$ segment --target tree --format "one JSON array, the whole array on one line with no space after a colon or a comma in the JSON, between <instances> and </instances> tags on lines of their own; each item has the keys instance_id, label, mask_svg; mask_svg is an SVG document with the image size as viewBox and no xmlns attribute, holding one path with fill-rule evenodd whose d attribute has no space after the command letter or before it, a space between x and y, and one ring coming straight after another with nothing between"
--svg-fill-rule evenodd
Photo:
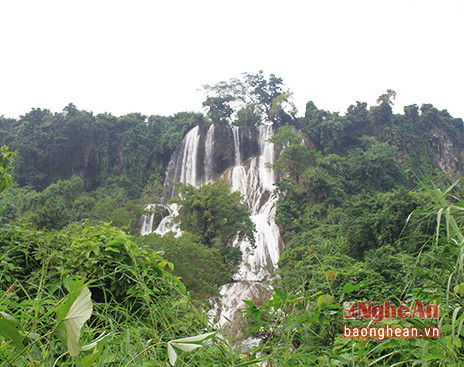
<instances>
[{"instance_id":1,"label":"tree","mask_svg":"<svg viewBox=\"0 0 464 367\"><path fill-rule=\"evenodd\" d=\"M279 128L278 133L271 137L269 140L274 143L279 144L281 148L285 148L291 145L301 143L303 140L303 138L297 134L295 128L292 126L287 124Z\"/></svg>"},{"instance_id":2,"label":"tree","mask_svg":"<svg viewBox=\"0 0 464 367\"><path fill-rule=\"evenodd\" d=\"M283 86L283 80L277 77L273 74L270 74L269 79L265 78L262 70L257 74L244 73L245 79L252 89L250 94L254 97L269 121L276 123L290 122L294 119L296 112L296 108L290 101L291 93L288 91L284 92L282 88ZM288 112L284 109L290 108Z\"/></svg>"},{"instance_id":3,"label":"tree","mask_svg":"<svg viewBox=\"0 0 464 367\"><path fill-rule=\"evenodd\" d=\"M207 115L211 118L213 122L218 123L227 121L234 112L234 109L229 105L234 99L230 96L226 97L209 97L203 102L203 106L208 108Z\"/></svg>"},{"instance_id":4,"label":"tree","mask_svg":"<svg viewBox=\"0 0 464 367\"><path fill-rule=\"evenodd\" d=\"M225 248L231 247L237 236L242 239L246 238L254 245L254 225L250 218L246 204L243 203L239 192L234 192L230 193L229 184L226 180L218 180L215 182L206 184L197 189L190 185L179 185L179 195L171 201L180 205L179 214L176 219L179 224L181 230L197 235L200 239L200 243L208 247L218 247L223 254L227 253L226 257L233 262L236 262L236 251L226 251Z\"/></svg>"},{"instance_id":5,"label":"tree","mask_svg":"<svg viewBox=\"0 0 464 367\"><path fill-rule=\"evenodd\" d=\"M282 123L294 121L296 109L291 100L291 92L282 90L283 84L282 79L271 74L268 79L264 77L262 70L257 74L244 73L241 78L232 78L228 82L224 81L220 82L213 86L207 85L202 86L207 96L206 101L202 103L207 110L207 114L215 123L228 122L241 126L246 125L255 125L259 124L264 120L275 123Z\"/></svg>"},{"instance_id":6,"label":"tree","mask_svg":"<svg viewBox=\"0 0 464 367\"><path fill-rule=\"evenodd\" d=\"M393 105L393 101L396 97L396 93L393 89L388 89L386 93L378 97L377 102L378 106L371 107L369 114L371 119L374 124L386 124L391 122L392 110L391 106Z\"/></svg>"},{"instance_id":7,"label":"tree","mask_svg":"<svg viewBox=\"0 0 464 367\"><path fill-rule=\"evenodd\" d=\"M387 191L406 183L405 182L404 170L401 167L395 160L398 151L396 146L390 146L386 143L381 143L375 142L364 152L360 149L354 149L349 154L349 162L352 180L356 187L352 188L357 192L359 187L363 187L364 190L372 192L379 191Z\"/></svg>"},{"instance_id":8,"label":"tree","mask_svg":"<svg viewBox=\"0 0 464 367\"><path fill-rule=\"evenodd\" d=\"M315 165L317 156L321 154L316 152L313 150L309 150L306 145L294 144L285 149L276 163L275 166L278 170L286 176L290 178L295 184L299 183L301 176L308 166Z\"/></svg>"}]
</instances>

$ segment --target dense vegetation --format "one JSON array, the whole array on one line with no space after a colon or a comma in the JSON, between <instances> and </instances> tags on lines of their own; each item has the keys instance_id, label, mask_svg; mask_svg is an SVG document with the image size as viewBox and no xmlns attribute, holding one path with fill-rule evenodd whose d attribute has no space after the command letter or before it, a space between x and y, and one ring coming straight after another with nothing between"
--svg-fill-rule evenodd
<instances>
[{"instance_id":1,"label":"dense vegetation","mask_svg":"<svg viewBox=\"0 0 464 367\"><path fill-rule=\"evenodd\" d=\"M320 110L310 101L303 117L297 117L289 91L285 90L282 79L259 72L206 87L205 114L181 113L168 117L134 114L118 117L108 114L94 115L70 104L59 114L37 108L16 120L0 117L0 145L7 144L0 150L0 363L7 365L160 365L239 366L266 360L269 365L290 366L313 365L341 366L394 365L450 366L463 364L464 352L462 342L464 279L462 262L463 230L463 206L460 176L464 170L464 122L430 105L404 107L404 114L392 114L395 91L388 90L372 108L358 101L343 114ZM231 244L237 233L253 242L253 225L239 195L230 192L226 181L220 181L197 188L180 186L178 226L183 230L182 236L138 235L139 219L147 203L163 202L163 183L168 161L189 128L199 124L253 125L271 121L279 130L272 140L280 146L281 155L274 167L280 174L275 193L278 197L277 220L287 246L281 257L273 298L261 305L246 302L247 335L263 338L261 345L245 354L234 351L223 337L214 333L205 313L206 300L217 292L219 286L230 281L241 255ZM384 323L406 326L441 326L440 339L342 339L343 300L402 303L440 304L440 320L394 319ZM69 325L70 314L83 321L78 325ZM366 320L354 320L352 325L366 326Z\"/></svg>"}]
</instances>

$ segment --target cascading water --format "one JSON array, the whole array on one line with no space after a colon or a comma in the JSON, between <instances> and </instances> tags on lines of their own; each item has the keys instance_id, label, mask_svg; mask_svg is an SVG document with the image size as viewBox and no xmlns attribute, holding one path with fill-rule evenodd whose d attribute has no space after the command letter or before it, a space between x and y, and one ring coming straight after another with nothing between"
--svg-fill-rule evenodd
<instances>
[{"instance_id":1,"label":"cascading water","mask_svg":"<svg viewBox=\"0 0 464 367\"><path fill-rule=\"evenodd\" d=\"M154 214L146 214L142 216L141 221L141 227L140 231L141 235L145 235L151 233L152 231L154 219ZM156 207L156 204L150 204L144 209L148 212L152 212Z\"/></svg>"},{"instance_id":2,"label":"cascading water","mask_svg":"<svg viewBox=\"0 0 464 367\"><path fill-rule=\"evenodd\" d=\"M178 210L177 205L173 204L168 205L162 204L150 204L144 209L149 213L142 215L141 224L140 234L145 235L149 234L153 232L154 222L156 214L154 213L161 211L158 209L162 209L168 215L163 215L156 227L155 232L163 235L169 232L169 231L173 231L180 234L180 230L171 223L171 219L178 214ZM157 215L161 216L160 214Z\"/></svg>"},{"instance_id":3,"label":"cascading water","mask_svg":"<svg viewBox=\"0 0 464 367\"><path fill-rule=\"evenodd\" d=\"M213 125L212 124L208 130L206 139L205 144L205 157L204 161L205 173L205 182L209 182L213 180L214 178L213 172L214 146L214 136L215 126Z\"/></svg>"},{"instance_id":4,"label":"cascading water","mask_svg":"<svg viewBox=\"0 0 464 367\"><path fill-rule=\"evenodd\" d=\"M241 162L240 145L240 128L236 126L231 126L233 135L234 143L234 164L235 166L239 166Z\"/></svg>"},{"instance_id":5,"label":"cascading water","mask_svg":"<svg viewBox=\"0 0 464 367\"><path fill-rule=\"evenodd\" d=\"M164 186L169 188L168 200L172 198L175 194L175 187L171 184L174 182L181 182L185 184L189 184L195 186L197 185L197 161L199 144L201 136L200 135L200 127L195 125L185 136L179 149L175 151L168 165L166 175Z\"/></svg>"},{"instance_id":6,"label":"cascading water","mask_svg":"<svg viewBox=\"0 0 464 367\"><path fill-rule=\"evenodd\" d=\"M275 145L267 141L273 134L273 126L263 125L258 127L257 143L259 144L259 154L249 159L240 166L239 153L236 153L235 159L236 165L227 170L223 176L231 182L231 190L240 192L248 206L252 220L256 226L255 241L256 247L253 252L249 252L250 245L246 240L235 244L241 248L243 255L239 270L234 277L235 282L220 287L221 301L217 303L211 313L215 318L217 323L223 327L228 327L235 336L240 336L239 324L242 317L239 311L244 305L241 300L264 301L270 294L269 287L272 273L276 268L283 245L281 240L278 226L275 222L276 200L272 194L275 175L270 165L274 163ZM240 139L235 138L238 134L234 134L235 151L240 153ZM230 325L228 320L233 321Z\"/></svg>"},{"instance_id":7,"label":"cascading water","mask_svg":"<svg viewBox=\"0 0 464 367\"><path fill-rule=\"evenodd\" d=\"M229 328L234 335L240 335L238 324L241 317L239 310L243 305L242 300L262 301L270 295L269 288L273 272L276 268L283 244L279 234L279 228L275 222L276 200L272 193L276 175L270 166L275 160L275 146L267 140L273 136L273 127L269 125L250 127L222 126L222 131L212 125L206 130L197 126L186 134L180 147L174 154L169 164L164 185L169 189L169 199L176 193L172 182L180 182L198 187L202 182L208 182L218 177L224 177L231 182L231 191L239 191L247 204L253 221L256 227L255 240L255 249L250 252L250 242L236 240L234 245L241 248L243 255L239 270L234 277L234 282L220 287L221 300L215 306L211 312L214 321L224 327ZM169 230L169 220L178 213L176 208L171 207L171 215L163 219L155 232L163 234ZM219 173L217 161L227 161L229 156L229 167ZM149 229L150 219L144 218L143 234L150 233L154 229ZM216 140L222 138L221 143L215 146ZM198 162L199 157L203 157L203 165ZM233 321L231 325L227 320Z\"/></svg>"}]
</instances>

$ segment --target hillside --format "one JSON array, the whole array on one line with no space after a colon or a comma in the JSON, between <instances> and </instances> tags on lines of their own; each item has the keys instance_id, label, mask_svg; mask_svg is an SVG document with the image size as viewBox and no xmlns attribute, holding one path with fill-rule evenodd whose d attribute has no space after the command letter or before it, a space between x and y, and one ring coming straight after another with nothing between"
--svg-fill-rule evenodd
<instances>
[{"instance_id":1,"label":"hillside","mask_svg":"<svg viewBox=\"0 0 464 367\"><path fill-rule=\"evenodd\" d=\"M161 344L177 338L199 334L203 328L213 331L203 311L211 297L230 292L238 301L246 297L220 287L246 281L263 284L259 295L246 298L239 339L256 338L249 357L237 354L218 338L192 359L199 365L232 365L265 359L278 365L390 365L408 359L408 365L428 360L424 365L436 366L441 359L448 365L462 362L461 328L450 327L464 320L461 310L464 279L460 254L462 244L460 183L447 192L439 191L462 177L464 170L464 122L428 104L406 106L402 115L391 112L396 92L389 90L371 107L360 101L348 107L345 115L319 109L310 101L299 118L281 79L259 73L206 87L205 114L181 112L173 116L145 116L135 113L118 117L108 114L94 115L71 104L58 114L37 108L17 119L0 118L0 143L15 152L14 163L5 150L2 156L4 178L11 173L13 185L1 193L1 274L0 299L6 300L0 311L12 313L32 328L38 326L22 316L30 299L53 299L52 306L72 288L67 277L86 277L99 313L88 330L106 330L117 319L107 345L119 345L123 327L129 323L138 339L145 335ZM370 340L342 339L343 301L369 301L376 304L422 301L426 304L439 304L443 338ZM177 220L182 235L140 234L141 218L148 204L164 204L156 208L154 229L167 213L166 202L171 199L181 206ZM258 270L240 265L241 259L263 251L261 243L273 242L267 236L260 240L259 216L267 203L274 205L266 210L268 226L276 225L279 238L275 241L281 258L263 262ZM406 320L393 322L403 327L437 325L436 320ZM165 349L140 355L148 361L164 361ZM16 361L29 358L18 349L27 339L15 340ZM102 349L97 354L101 365L116 362ZM148 346L136 341L128 347L132 356ZM11 361L7 354L14 348L1 346L0 361ZM240 187L240 178L250 183L239 194L230 189ZM119 358L129 364L127 351L119 350ZM15 339L18 335L0 331L0 337ZM40 332L47 331L51 307ZM237 247L236 233L248 244ZM129 320L132 314L138 315L136 325ZM42 284L52 285L44 294ZM362 320L355 320L353 325L363 325ZM40 348L50 348L44 340ZM18 281L28 285L20 289Z\"/></svg>"}]
</instances>

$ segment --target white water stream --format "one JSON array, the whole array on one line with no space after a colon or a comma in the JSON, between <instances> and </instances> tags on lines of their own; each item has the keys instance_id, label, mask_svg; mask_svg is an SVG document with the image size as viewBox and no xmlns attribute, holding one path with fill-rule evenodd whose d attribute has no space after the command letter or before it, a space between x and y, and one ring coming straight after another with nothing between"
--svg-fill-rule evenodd
<instances>
[{"instance_id":1,"label":"white water stream","mask_svg":"<svg viewBox=\"0 0 464 367\"><path fill-rule=\"evenodd\" d=\"M276 268L283 245L279 233L279 229L275 221L276 199L272 194L275 177L273 170L270 166L275 160L275 153L274 144L267 141L273 134L273 128L269 125L253 127L254 144L259 144L258 154L242 162L242 157L246 156L241 149L244 132L242 127L230 126L232 139L230 143L234 145L234 164L221 175L231 182L231 191L239 191L248 206L252 220L256 227L255 240L256 248L250 253L251 244L246 241L238 241L233 245L241 247L243 255L239 270L234 277L234 282L220 287L221 298L211 312L214 322L225 328L232 328L236 335L238 330L234 325L238 323L241 316L238 310L244 306L242 300L262 301L269 296L272 273ZM166 177L165 186L172 186L172 182L180 182L193 185L198 187L202 181L207 182L213 180L214 138L215 128L213 124L208 130L204 142L204 176L198 170L199 165L197 161L199 154L201 134L198 126L189 131L186 135L180 147L173 156L169 164ZM179 233L179 229L170 227L169 222L173 216L177 215L177 208L169 205L170 215L164 218L154 232L164 234L171 230ZM146 215L143 219L142 234L152 233L153 229L153 216ZM228 320L233 321L231 326Z\"/></svg>"}]
</instances>

